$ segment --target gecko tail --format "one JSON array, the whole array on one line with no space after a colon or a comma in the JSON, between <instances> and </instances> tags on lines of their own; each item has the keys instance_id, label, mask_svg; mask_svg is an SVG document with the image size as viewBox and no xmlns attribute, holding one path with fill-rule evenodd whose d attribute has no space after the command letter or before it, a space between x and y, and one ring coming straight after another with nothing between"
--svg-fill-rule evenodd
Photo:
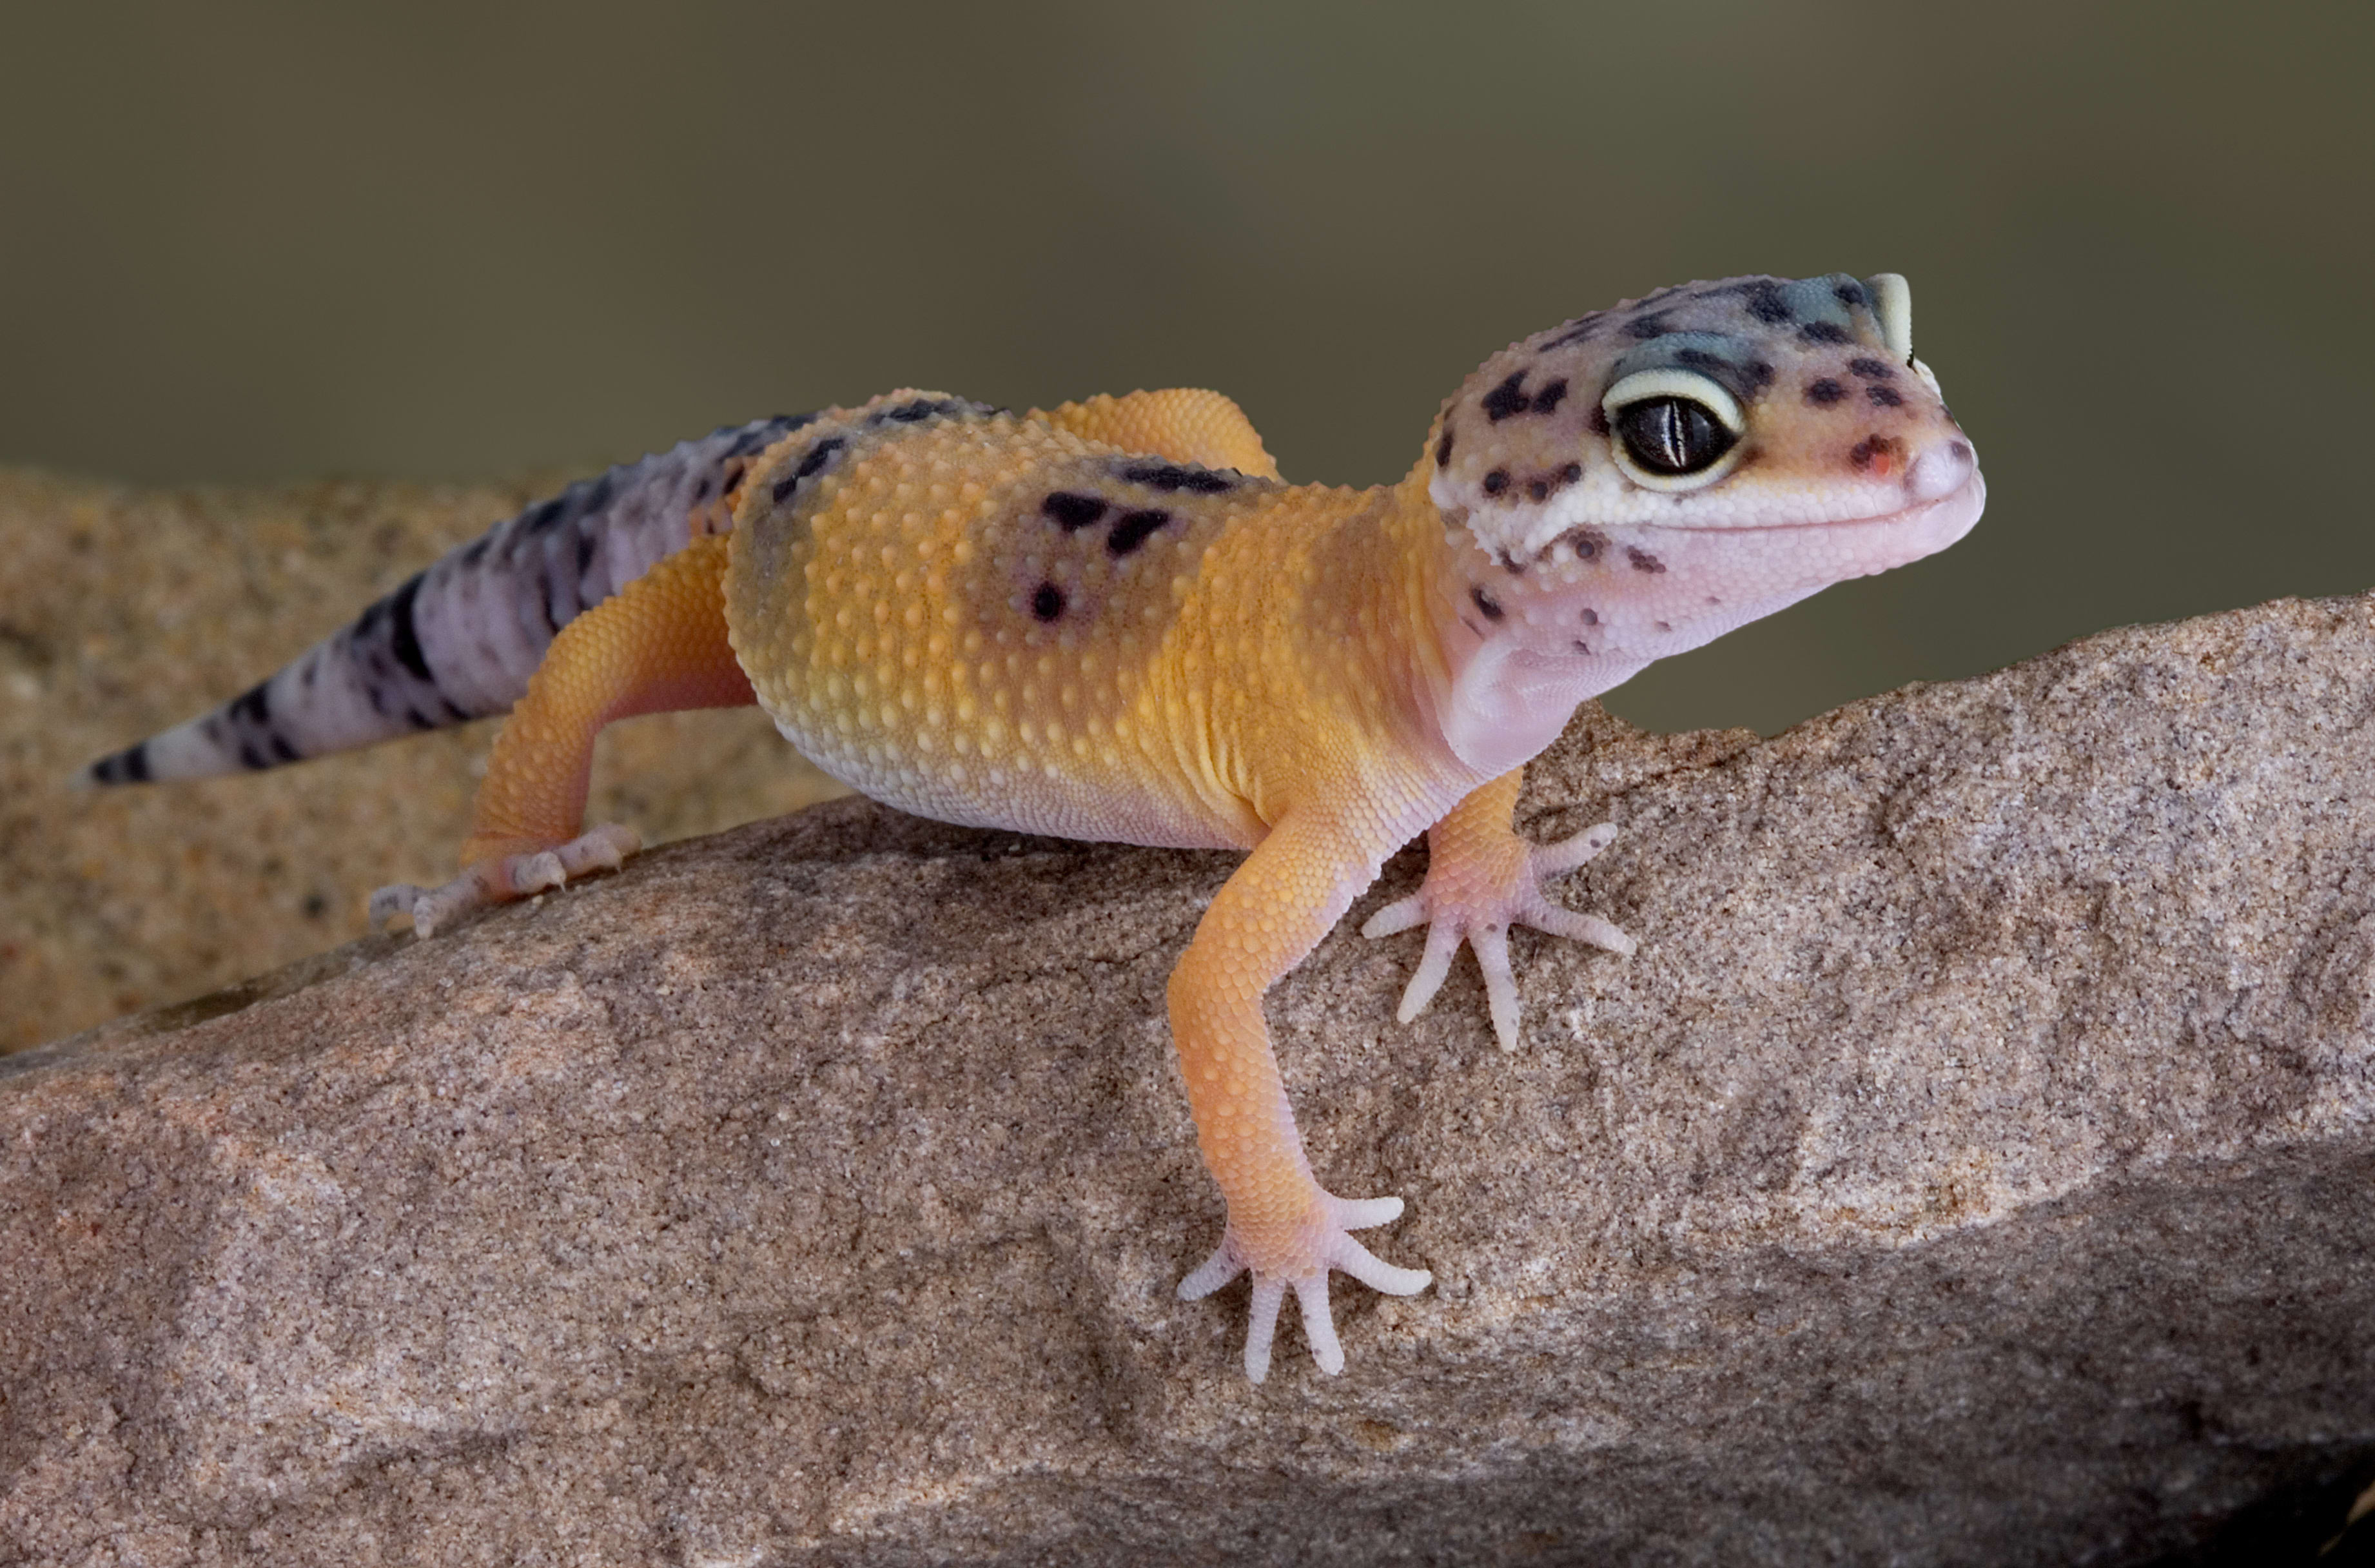
<instances>
[{"instance_id":1,"label":"gecko tail","mask_svg":"<svg viewBox=\"0 0 2375 1568\"><path fill-rule=\"evenodd\" d=\"M699 536L731 530L733 504L742 475L763 450L814 419L803 414L727 427L572 486L449 552L268 678L216 709L89 763L69 781L77 787L199 778L266 769L505 712L519 699L560 629Z\"/></svg>"}]
</instances>

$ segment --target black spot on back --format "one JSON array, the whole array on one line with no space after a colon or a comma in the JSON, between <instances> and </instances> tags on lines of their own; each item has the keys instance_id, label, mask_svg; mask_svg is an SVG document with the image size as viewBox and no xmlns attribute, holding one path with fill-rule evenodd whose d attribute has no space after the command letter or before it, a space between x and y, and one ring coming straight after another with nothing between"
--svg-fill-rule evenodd
<instances>
[{"instance_id":1,"label":"black spot on back","mask_svg":"<svg viewBox=\"0 0 2375 1568\"><path fill-rule=\"evenodd\" d=\"M818 442L809 450L791 476L777 481L772 489L773 499L778 505L786 501L801 481L811 477L821 470L845 443L844 438L835 437Z\"/></svg>"},{"instance_id":2,"label":"black spot on back","mask_svg":"<svg viewBox=\"0 0 2375 1568\"><path fill-rule=\"evenodd\" d=\"M1234 481L1223 475L1202 467L1168 464L1139 464L1120 469L1120 477L1169 494L1184 489L1195 494L1220 494L1234 489Z\"/></svg>"},{"instance_id":3,"label":"black spot on back","mask_svg":"<svg viewBox=\"0 0 2375 1568\"><path fill-rule=\"evenodd\" d=\"M1051 493L1043 501L1041 511L1069 534L1091 525L1105 516L1109 509L1108 503L1096 497L1074 492L1058 491Z\"/></svg>"},{"instance_id":4,"label":"black spot on back","mask_svg":"<svg viewBox=\"0 0 2375 1568\"><path fill-rule=\"evenodd\" d=\"M1817 407L1829 407L1841 401L1846 396L1846 389L1838 381L1826 377L1810 383L1805 391L1806 402Z\"/></svg>"},{"instance_id":5,"label":"black spot on back","mask_svg":"<svg viewBox=\"0 0 2375 1568\"><path fill-rule=\"evenodd\" d=\"M1829 322L1813 322L1800 327L1799 336L1806 342L1834 345L1844 344L1852 340L1852 335L1845 328Z\"/></svg>"},{"instance_id":6,"label":"black spot on back","mask_svg":"<svg viewBox=\"0 0 2375 1568\"><path fill-rule=\"evenodd\" d=\"M889 422L915 424L947 412L954 407L953 400L919 399L880 410L870 417L868 423L877 426Z\"/></svg>"},{"instance_id":7,"label":"black spot on back","mask_svg":"<svg viewBox=\"0 0 2375 1568\"><path fill-rule=\"evenodd\" d=\"M1116 523L1107 538L1107 548L1114 557L1126 556L1140 548L1147 538L1171 520L1171 513L1159 508L1129 512Z\"/></svg>"},{"instance_id":8,"label":"black spot on back","mask_svg":"<svg viewBox=\"0 0 2375 1568\"><path fill-rule=\"evenodd\" d=\"M1052 622L1061 616L1067 605L1066 595L1053 581L1043 581L1034 594L1031 602L1031 610L1035 619L1043 623Z\"/></svg>"},{"instance_id":9,"label":"black spot on back","mask_svg":"<svg viewBox=\"0 0 2375 1568\"><path fill-rule=\"evenodd\" d=\"M1496 621L1502 619L1505 614L1504 607L1481 586L1471 586L1471 598L1477 607L1489 619Z\"/></svg>"}]
</instances>

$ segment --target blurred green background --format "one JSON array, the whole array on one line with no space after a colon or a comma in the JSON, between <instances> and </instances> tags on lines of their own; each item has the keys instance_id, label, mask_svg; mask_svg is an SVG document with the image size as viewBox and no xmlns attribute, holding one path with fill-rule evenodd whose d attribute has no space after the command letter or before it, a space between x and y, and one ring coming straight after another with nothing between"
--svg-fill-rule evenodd
<instances>
[{"instance_id":1,"label":"blurred green background","mask_svg":"<svg viewBox=\"0 0 2375 1568\"><path fill-rule=\"evenodd\" d=\"M0 50L0 459L148 482L344 475L465 477L615 461L719 424L916 383L1018 407L1144 385L1207 383L1240 399L1291 477L1374 483L1405 470L1438 403L1477 360L1516 336L1667 282L1746 272L1904 271L1915 283L1916 339L1979 448L1992 499L1979 530L1947 556L1823 597L1641 677L1611 705L1650 725L1784 725L1859 693L1991 667L2106 625L2375 584L2363 458L2369 450L2375 12L2345 6L1656 4L1525 6L105 5L11 7Z\"/></svg>"}]
</instances>

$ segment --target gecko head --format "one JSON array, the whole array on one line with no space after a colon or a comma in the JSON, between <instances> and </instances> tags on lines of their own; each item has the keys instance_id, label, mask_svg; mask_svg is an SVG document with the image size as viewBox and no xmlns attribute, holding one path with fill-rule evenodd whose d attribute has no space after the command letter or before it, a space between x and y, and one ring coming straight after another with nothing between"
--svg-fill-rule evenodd
<instances>
[{"instance_id":1,"label":"gecko head","mask_svg":"<svg viewBox=\"0 0 2375 1568\"><path fill-rule=\"evenodd\" d=\"M1561 692L1604 690L1653 659L1686 649L1840 580L1886 570L1946 548L1977 521L1985 495L1974 452L1912 348L1910 290L1902 277L1832 275L1798 281L1759 277L1684 285L1535 334L1486 360L1446 404L1418 468L1456 560L1443 588L1464 630L1453 632L1452 665L1505 678L1523 666Z\"/></svg>"}]
</instances>

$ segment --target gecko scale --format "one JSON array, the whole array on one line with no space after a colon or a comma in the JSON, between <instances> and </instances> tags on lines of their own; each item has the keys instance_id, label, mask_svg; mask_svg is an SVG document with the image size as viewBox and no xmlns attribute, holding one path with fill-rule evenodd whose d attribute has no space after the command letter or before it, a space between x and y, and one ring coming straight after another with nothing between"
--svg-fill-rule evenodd
<instances>
[{"instance_id":1,"label":"gecko scale","mask_svg":"<svg viewBox=\"0 0 2375 1568\"><path fill-rule=\"evenodd\" d=\"M1513 921L1629 954L1622 931L1550 902L1537 888L1611 843L1611 824L1538 848L1512 830L1521 767L1558 734L1577 704L1643 668L1839 581L1913 561L1959 539L1984 504L1976 456L1910 347L1910 290L1897 276L1692 283L1561 324L1489 358L1444 405L1406 478L1365 490L1286 484L1236 405L1209 391L1142 392L1020 414L908 389L851 407L728 428L575 485L443 557L275 676L218 710L90 765L85 779L110 784L260 769L506 710L455 881L375 893L374 919L407 913L423 937L471 907L520 898L635 852L631 830L582 823L594 737L610 721L644 712L761 702L790 742L829 773L881 802L949 821L1081 838L1248 851L1201 919L1168 984L1170 1023L1203 1155L1227 1202L1223 1242L1178 1289L1189 1300L1252 1273L1247 1373L1265 1376L1277 1310L1291 1287L1319 1366L1343 1364L1326 1297L1330 1268L1394 1294L1422 1290L1430 1275L1380 1261L1349 1233L1397 1217L1400 1198L1341 1199L1320 1187L1306 1159L1262 1018L1266 990L1307 954L1405 841L1428 831L1433 858L1420 891L1372 917L1368 936L1430 926L1400 1016L1427 1004L1463 939L1477 952L1501 1046L1516 1047L1520 1011L1505 936Z\"/></svg>"}]
</instances>

